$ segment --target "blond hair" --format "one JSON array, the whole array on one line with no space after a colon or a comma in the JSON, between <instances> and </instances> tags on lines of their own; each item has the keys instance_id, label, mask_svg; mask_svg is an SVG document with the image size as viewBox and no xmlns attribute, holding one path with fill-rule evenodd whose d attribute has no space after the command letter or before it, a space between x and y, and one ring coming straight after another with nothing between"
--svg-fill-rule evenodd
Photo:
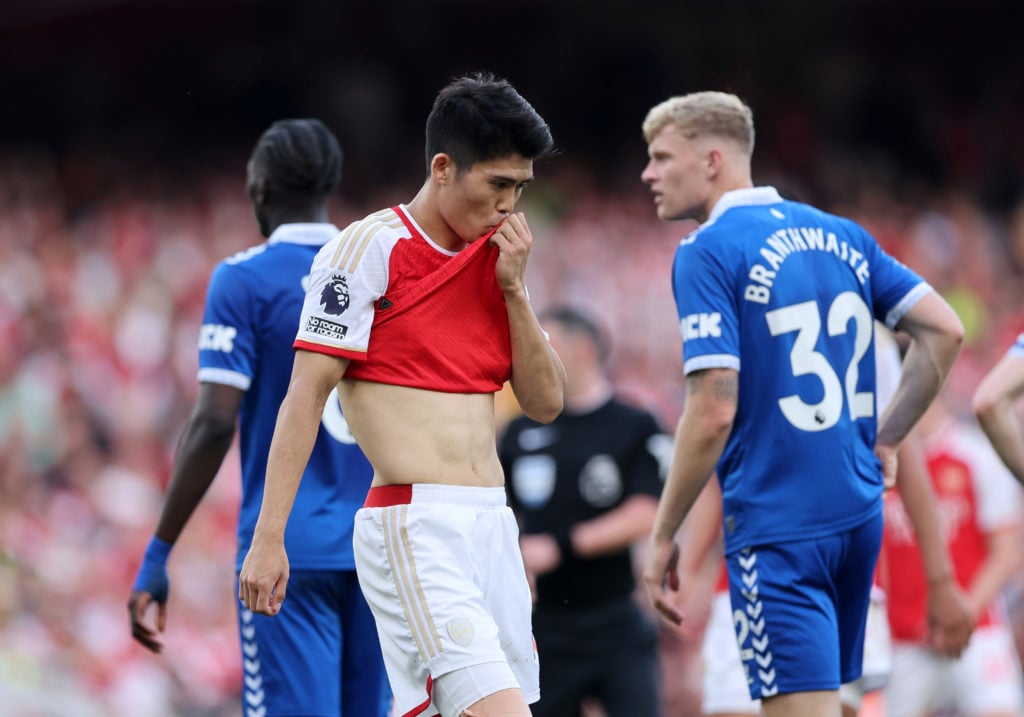
<instances>
[{"instance_id":1,"label":"blond hair","mask_svg":"<svg viewBox=\"0 0 1024 717\"><path fill-rule=\"evenodd\" d=\"M674 124L684 136L691 140L701 136L713 136L734 140L750 155L753 150L755 133L752 110L734 94L714 91L704 91L673 97L653 107L648 113L643 123L643 133L648 144L667 125Z\"/></svg>"}]
</instances>

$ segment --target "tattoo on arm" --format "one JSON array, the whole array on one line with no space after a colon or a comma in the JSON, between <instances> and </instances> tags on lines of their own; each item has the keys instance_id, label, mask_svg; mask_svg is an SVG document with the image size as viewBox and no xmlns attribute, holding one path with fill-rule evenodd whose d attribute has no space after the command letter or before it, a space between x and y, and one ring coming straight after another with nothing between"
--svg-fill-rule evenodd
<instances>
[{"instance_id":1,"label":"tattoo on arm","mask_svg":"<svg viewBox=\"0 0 1024 717\"><path fill-rule=\"evenodd\" d=\"M687 379L687 389L690 394L709 393L715 400L735 403L738 399L738 375L732 371L711 371L700 371L690 374Z\"/></svg>"}]
</instances>

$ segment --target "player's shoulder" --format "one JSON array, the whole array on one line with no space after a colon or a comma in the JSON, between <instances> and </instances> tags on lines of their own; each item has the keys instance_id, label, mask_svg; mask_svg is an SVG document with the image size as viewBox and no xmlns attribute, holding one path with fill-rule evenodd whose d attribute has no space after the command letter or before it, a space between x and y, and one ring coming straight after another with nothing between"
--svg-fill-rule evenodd
<instances>
[{"instance_id":1,"label":"player's shoulder","mask_svg":"<svg viewBox=\"0 0 1024 717\"><path fill-rule=\"evenodd\" d=\"M214 269L213 280L231 285L238 284L278 284L293 277L297 272L299 277L308 272L309 263L320 246L283 241L268 241L237 253L220 261Z\"/></svg>"},{"instance_id":2,"label":"player's shoulder","mask_svg":"<svg viewBox=\"0 0 1024 717\"><path fill-rule=\"evenodd\" d=\"M257 260L266 254L271 245L267 240L261 243L247 248L222 259L218 264L217 269L224 267L227 272L233 271L229 267L245 266Z\"/></svg>"},{"instance_id":3,"label":"player's shoulder","mask_svg":"<svg viewBox=\"0 0 1024 717\"><path fill-rule=\"evenodd\" d=\"M375 241L391 241L410 236L410 231L403 218L394 208L386 208L368 215L359 220L353 222L342 230L337 237L338 241L343 243L353 240L362 241L366 240Z\"/></svg>"},{"instance_id":4,"label":"player's shoulder","mask_svg":"<svg viewBox=\"0 0 1024 717\"><path fill-rule=\"evenodd\" d=\"M303 259L308 263L309 259L322 245L322 239L320 243L277 240L272 239L248 248L223 259L218 266L228 273L238 273L266 271L279 272L281 267L281 262L286 261L292 258Z\"/></svg>"},{"instance_id":5,"label":"player's shoulder","mask_svg":"<svg viewBox=\"0 0 1024 717\"><path fill-rule=\"evenodd\" d=\"M252 283L255 275L259 273L259 268L267 254L271 245L267 242L263 242L231 255L220 260L215 266L211 274L210 283L212 289L227 290L238 290Z\"/></svg>"},{"instance_id":6,"label":"player's shoulder","mask_svg":"<svg viewBox=\"0 0 1024 717\"><path fill-rule=\"evenodd\" d=\"M852 236L867 237L868 233L858 222L849 217L833 213L809 204L797 202L789 203L798 211L805 224L813 223L826 229L843 234L848 238Z\"/></svg>"},{"instance_id":7,"label":"player's shoulder","mask_svg":"<svg viewBox=\"0 0 1024 717\"><path fill-rule=\"evenodd\" d=\"M760 238L770 234L791 221L800 211L796 203L782 198L772 187L761 187L747 190L738 190L728 193L719 202L708 219L680 242L680 248L693 247L687 251L695 252L710 251L717 253L726 252L732 249L740 250L749 244L752 236Z\"/></svg>"},{"instance_id":8,"label":"player's shoulder","mask_svg":"<svg viewBox=\"0 0 1024 717\"><path fill-rule=\"evenodd\" d=\"M401 239L409 237L411 233L402 218L394 208L387 208L372 213L351 223L339 231L318 253L316 261L320 263L326 262L332 266L352 273L362 257L374 247L388 251Z\"/></svg>"}]
</instances>

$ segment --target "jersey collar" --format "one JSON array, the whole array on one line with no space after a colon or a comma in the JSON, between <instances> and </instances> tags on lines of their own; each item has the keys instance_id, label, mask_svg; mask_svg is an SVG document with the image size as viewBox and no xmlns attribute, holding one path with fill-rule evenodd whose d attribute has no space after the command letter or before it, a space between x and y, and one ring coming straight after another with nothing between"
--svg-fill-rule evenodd
<instances>
[{"instance_id":1,"label":"jersey collar","mask_svg":"<svg viewBox=\"0 0 1024 717\"><path fill-rule=\"evenodd\" d=\"M268 239L269 244L280 242L285 242L304 245L321 246L340 232L339 228L332 223L289 223L278 226L272 233Z\"/></svg>"},{"instance_id":2,"label":"jersey collar","mask_svg":"<svg viewBox=\"0 0 1024 717\"><path fill-rule=\"evenodd\" d=\"M709 224L716 221L726 210L739 206L779 204L784 200L775 188L770 186L759 187L738 189L725 192L719 199L712 210L705 224Z\"/></svg>"},{"instance_id":3,"label":"jersey collar","mask_svg":"<svg viewBox=\"0 0 1024 717\"><path fill-rule=\"evenodd\" d=\"M453 257L459 254L460 250L450 250L446 249L433 240L422 228L415 220L405 204L399 204L395 209L411 231L422 239L430 246L440 253Z\"/></svg>"}]
</instances>

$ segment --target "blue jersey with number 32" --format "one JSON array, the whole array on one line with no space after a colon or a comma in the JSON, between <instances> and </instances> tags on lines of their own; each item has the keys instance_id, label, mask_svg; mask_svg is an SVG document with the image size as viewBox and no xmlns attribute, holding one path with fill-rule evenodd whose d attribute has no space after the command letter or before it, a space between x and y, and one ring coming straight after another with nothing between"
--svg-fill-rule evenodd
<instances>
[{"instance_id":1,"label":"blue jersey with number 32","mask_svg":"<svg viewBox=\"0 0 1024 717\"><path fill-rule=\"evenodd\" d=\"M722 485L726 549L728 553L750 546L833 534L862 523L880 510L883 485L880 465L873 452L877 422L872 321L876 318L892 328L930 288L922 279L881 250L873 238L856 223L780 197L771 186L726 192L706 223L680 243L673 265L673 286L683 338L684 373L725 367L739 371L738 406L734 426L716 470Z\"/></svg>"},{"instance_id":2,"label":"blue jersey with number 32","mask_svg":"<svg viewBox=\"0 0 1024 717\"><path fill-rule=\"evenodd\" d=\"M199 346L199 380L230 385L245 391L239 421L242 474L242 497L238 528L238 569L249 547L262 499L267 457L279 409L288 387L294 356L293 343L296 335L311 263L320 247L339 232L332 224L285 224L276 229L267 242L222 261L211 276ZM372 468L349 431L334 392L328 399L312 454L306 467L286 529L285 544L292 570L353 570L352 533L354 513L361 507L372 477Z\"/></svg>"}]
</instances>

